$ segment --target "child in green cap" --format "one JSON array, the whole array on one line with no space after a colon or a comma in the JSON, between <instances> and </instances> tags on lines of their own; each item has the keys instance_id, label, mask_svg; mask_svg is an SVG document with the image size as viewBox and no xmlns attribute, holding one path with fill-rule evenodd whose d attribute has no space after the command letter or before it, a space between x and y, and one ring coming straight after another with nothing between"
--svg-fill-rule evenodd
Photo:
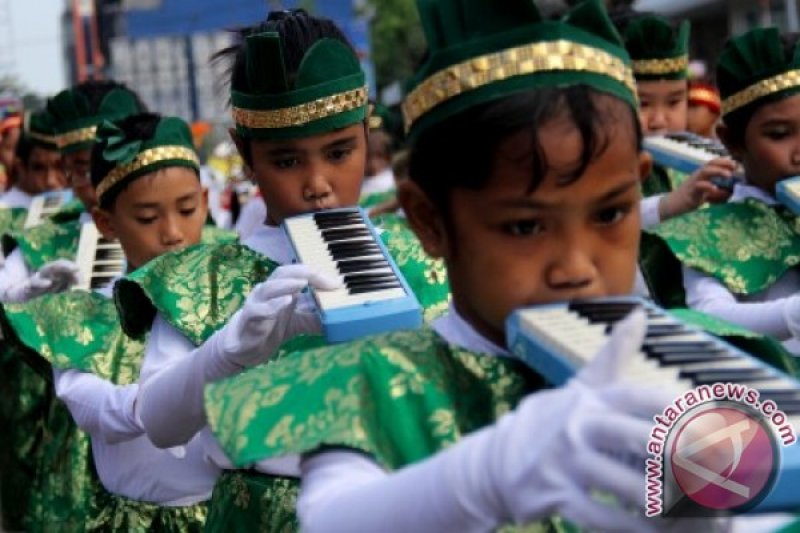
<instances>
[{"instance_id":1,"label":"child in green cap","mask_svg":"<svg viewBox=\"0 0 800 533\"><path fill-rule=\"evenodd\" d=\"M800 354L800 297L796 296L800 285L800 277L795 266L798 262L797 247L800 243L795 216L775 199L775 186L782 180L800 174L800 143L800 79L796 76L800 63L800 47L795 36L782 36L776 28L761 28L732 39L726 45L719 59L716 76L722 99L722 123L718 129L719 136L735 159L743 165L747 183L738 184L730 200L726 203L669 221L656 231L682 263L687 302L692 307L778 339L794 354Z\"/></svg>"}]
</instances>

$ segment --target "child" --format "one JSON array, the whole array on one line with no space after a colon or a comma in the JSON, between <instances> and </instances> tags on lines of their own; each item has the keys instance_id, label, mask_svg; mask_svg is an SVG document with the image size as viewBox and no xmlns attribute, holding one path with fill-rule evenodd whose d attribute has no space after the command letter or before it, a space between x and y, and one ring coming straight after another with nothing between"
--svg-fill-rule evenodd
<instances>
[{"instance_id":1,"label":"child","mask_svg":"<svg viewBox=\"0 0 800 533\"><path fill-rule=\"evenodd\" d=\"M687 96L689 21L684 21L676 32L666 19L653 16L639 16L627 21L621 29L627 50L631 56L640 105L639 116L644 135L657 135L675 132L684 132L687 128ZM706 202L717 202L726 200L727 193L710 182L711 178L717 176L730 177L737 166L730 159L714 159L689 177L655 164L653 174L643 183L643 193L646 198L642 203L643 227L653 227L661 221L696 209Z\"/></svg>"},{"instance_id":2,"label":"child","mask_svg":"<svg viewBox=\"0 0 800 533\"><path fill-rule=\"evenodd\" d=\"M65 172L74 193L82 205L70 207L53 221L44 223L35 229L15 235L13 240L7 243L6 249L15 248L7 258L5 266L0 273L0 302L20 302L45 293L64 290L76 282L76 266L70 262L75 259L82 224L90 219L89 213L97 202L88 175L88 161L97 126L107 119L121 118L143 110L143 106L134 93L117 83L90 81L62 91L47 102L47 111L54 122L55 140L63 155ZM59 164L62 157L55 152ZM60 187L66 186L62 180Z\"/></svg>"},{"instance_id":3,"label":"child","mask_svg":"<svg viewBox=\"0 0 800 533\"><path fill-rule=\"evenodd\" d=\"M721 107L721 102L719 92L715 86L706 82L695 80L689 82L687 121L687 129L691 132L712 139L716 139L716 135L715 130L720 117Z\"/></svg>"},{"instance_id":4,"label":"child","mask_svg":"<svg viewBox=\"0 0 800 533\"><path fill-rule=\"evenodd\" d=\"M83 438L73 429L48 446L49 455L43 458L39 474L51 489L50 500L41 496L27 527L45 531L64 523L85 523L92 530L143 528L164 531L198 530L204 522L206 508L202 504L210 495L217 472L189 445L183 458L151 445L132 411L139 369L147 363L142 344L129 339L121 333L108 285L97 294L71 293L6 308L7 333L28 355L52 365L56 395L65 403L79 427L91 436L93 461L78 458ZM92 181L99 203L92 213L99 230L108 239L120 241L130 270L135 270L157 256L199 243L207 215L207 193L199 182L199 165L188 126L180 119L140 113L117 122L99 125L91 166ZM57 475L74 490L79 494L56 493ZM70 462L73 470L52 472L54 465ZM107 492L93 487L94 469ZM68 501L72 508L68 514L64 508Z\"/></svg>"},{"instance_id":5,"label":"child","mask_svg":"<svg viewBox=\"0 0 800 533\"><path fill-rule=\"evenodd\" d=\"M404 106L412 144L410 176L398 190L405 213L428 253L445 261L454 296L450 313L422 330L385 335L342 346L296 354L209 387L206 405L210 423L228 455L241 467L265 459L301 453L302 486L298 509L304 531L448 531L493 530L509 523L527 523L558 514L587 528L623 530L649 528L641 518L589 497L594 487L615 493L625 502L638 502L644 489L640 472L596 452L603 447L639 453L646 436L646 399L658 396L630 389L621 403L611 398L619 391L611 379L595 390L578 385L587 374L564 389L540 393L541 378L506 356L504 319L519 306L585 297L627 294L633 287L639 236L639 183L650 171L649 156L641 151L634 82L628 58L602 6L596 1L583 3L563 21L543 22L532 2L418 1L430 51ZM620 327L597 368L611 352L621 357L636 350L640 315Z\"/></svg>"},{"instance_id":6,"label":"child","mask_svg":"<svg viewBox=\"0 0 800 533\"><path fill-rule=\"evenodd\" d=\"M284 341L307 332L297 340L304 346L318 346L322 342L316 310L307 295L300 294L310 284L321 290L339 287L340 280L323 277L310 265L291 265L293 255L280 223L287 217L315 210L357 205L365 171L368 104L365 77L356 55L341 31L330 21L298 11L272 12L264 23L244 31L242 42L226 53L234 57L231 81L231 98L236 129L230 132L262 195L267 208L267 221L240 246L194 249L155 261L116 286L124 325L133 335L153 323L147 349L154 357L153 370L143 375L137 406L149 438L160 447L178 446L190 441L205 424L202 396L204 384L238 372L271 358ZM439 300L429 302L431 308L445 304L448 294L444 279L428 277L428 260L410 252L407 241L395 247L397 262L416 293L435 290Z\"/></svg>"},{"instance_id":7,"label":"child","mask_svg":"<svg viewBox=\"0 0 800 533\"><path fill-rule=\"evenodd\" d=\"M798 236L795 230L795 218L775 200L775 184L782 180L800 174L800 160L795 156L800 129L800 84L793 75L800 64L800 48L795 37L782 38L774 27L751 31L728 41L719 59L717 75L722 101L722 122L718 129L719 136L731 153L744 167L747 183L737 185L728 203L670 221L656 230L683 264L687 303L694 308L781 340L794 354L800 354L800 300L796 294L800 285L800 275L796 272Z\"/></svg>"}]
</instances>

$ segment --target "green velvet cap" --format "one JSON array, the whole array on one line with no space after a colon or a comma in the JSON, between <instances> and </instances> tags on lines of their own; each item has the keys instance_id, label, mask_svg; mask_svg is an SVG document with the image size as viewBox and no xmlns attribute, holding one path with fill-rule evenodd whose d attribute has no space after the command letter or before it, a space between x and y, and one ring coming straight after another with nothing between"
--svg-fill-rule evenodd
<instances>
[{"instance_id":1,"label":"green velvet cap","mask_svg":"<svg viewBox=\"0 0 800 533\"><path fill-rule=\"evenodd\" d=\"M105 120L98 128L96 141L102 157L106 161L115 165L105 176L92 176L92 181L95 186L98 198L102 201L104 196L112 194L137 178L163 168L180 166L190 168L199 173L199 160L195 151L189 126L182 119L175 117L161 117L152 138L147 140L132 139L114 123Z\"/></svg>"},{"instance_id":2,"label":"green velvet cap","mask_svg":"<svg viewBox=\"0 0 800 533\"><path fill-rule=\"evenodd\" d=\"M103 98L96 111L92 111L89 99L76 87L62 91L47 101L47 109L54 118L57 133L59 149L64 153L70 153L91 148L94 142L97 126L106 120L113 121L137 113L144 111L135 94L131 91L123 87L116 87L110 90Z\"/></svg>"},{"instance_id":3,"label":"green velvet cap","mask_svg":"<svg viewBox=\"0 0 800 533\"><path fill-rule=\"evenodd\" d=\"M245 40L246 87L233 87L231 92L232 114L238 133L244 138L281 140L317 135L352 125L367 118L368 93L364 73L357 58L347 45L336 39L325 38L314 43L305 54L294 76L290 76L285 70L282 40L277 32L265 32L248 36Z\"/></svg>"},{"instance_id":4,"label":"green velvet cap","mask_svg":"<svg viewBox=\"0 0 800 533\"><path fill-rule=\"evenodd\" d=\"M690 23L685 20L675 30L667 19L655 16L643 16L630 21L626 27L623 36L626 48L633 62L634 74L637 80L676 80L688 78Z\"/></svg>"},{"instance_id":5,"label":"green velvet cap","mask_svg":"<svg viewBox=\"0 0 800 533\"><path fill-rule=\"evenodd\" d=\"M53 117L44 109L26 115L24 126L23 133L32 144L51 150L58 150L57 140Z\"/></svg>"},{"instance_id":6,"label":"green velvet cap","mask_svg":"<svg viewBox=\"0 0 800 533\"><path fill-rule=\"evenodd\" d=\"M722 110L723 118L745 113L752 109L765 99L770 100L780 97L800 93L800 46L795 45L787 54L779 32L776 28L759 28L732 39L726 44L720 56L716 71L717 81L722 101Z\"/></svg>"},{"instance_id":7,"label":"green velvet cap","mask_svg":"<svg viewBox=\"0 0 800 533\"><path fill-rule=\"evenodd\" d=\"M416 0L429 48L429 57L416 75L403 105L405 124L411 138L433 125L477 105L502 98L512 94L549 87L566 87L582 84L618 97L635 108L637 104L635 84L628 55L600 0L586 0L568 12L563 19L555 21L544 20L531 0Z\"/></svg>"}]
</instances>

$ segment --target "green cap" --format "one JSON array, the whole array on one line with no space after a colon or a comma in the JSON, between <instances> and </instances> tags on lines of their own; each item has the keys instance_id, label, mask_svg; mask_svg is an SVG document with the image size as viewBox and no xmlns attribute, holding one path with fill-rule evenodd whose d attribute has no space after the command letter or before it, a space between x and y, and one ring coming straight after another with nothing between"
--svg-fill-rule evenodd
<instances>
[{"instance_id":1,"label":"green cap","mask_svg":"<svg viewBox=\"0 0 800 533\"><path fill-rule=\"evenodd\" d=\"M162 168L180 166L190 168L199 172L199 160L194 149L190 128L182 119L175 117L161 117L156 127L153 137L147 140L133 139L112 122L105 121L97 129L96 141L102 158L115 166L104 176L91 176L98 198L102 201L103 197L119 189L128 183L143 175L151 173Z\"/></svg>"},{"instance_id":2,"label":"green cap","mask_svg":"<svg viewBox=\"0 0 800 533\"><path fill-rule=\"evenodd\" d=\"M634 74L637 80L675 80L688 79L690 23L685 20L678 26L677 31L666 19L655 16L643 16L630 21L625 28L623 36L626 48L632 60Z\"/></svg>"},{"instance_id":3,"label":"green cap","mask_svg":"<svg viewBox=\"0 0 800 533\"><path fill-rule=\"evenodd\" d=\"M722 111L723 117L746 112L765 98L773 98L778 95L789 95L800 93L800 46L795 45L792 50L786 51L779 31L775 28L759 28L732 39L726 44L720 56L716 71L716 76L722 102Z\"/></svg>"},{"instance_id":4,"label":"green cap","mask_svg":"<svg viewBox=\"0 0 800 533\"><path fill-rule=\"evenodd\" d=\"M53 117L44 109L26 115L24 123L23 134L31 143L49 150L58 150L57 140Z\"/></svg>"},{"instance_id":5,"label":"green cap","mask_svg":"<svg viewBox=\"0 0 800 533\"><path fill-rule=\"evenodd\" d=\"M366 119L368 110L368 93L364 74L358 59L346 44L336 39L324 38L313 44L305 54L292 81L286 72L283 57L283 43L277 32L265 32L246 36L244 47L246 71L246 87L232 87L231 98L233 119L238 133L245 138L279 140L312 136L349 126Z\"/></svg>"},{"instance_id":6,"label":"green cap","mask_svg":"<svg viewBox=\"0 0 800 533\"><path fill-rule=\"evenodd\" d=\"M600 0L586 0L571 10L560 20L544 20L531 0L416 0L429 47L429 57L416 75L403 105L406 128L412 138L429 127L469 108L516 93L548 87L567 87L581 84L618 97L635 108L637 104L635 84L628 55Z\"/></svg>"},{"instance_id":7,"label":"green cap","mask_svg":"<svg viewBox=\"0 0 800 533\"><path fill-rule=\"evenodd\" d=\"M94 112L89 100L79 86L62 91L47 101L47 109L54 118L59 148L63 153L70 153L91 148L94 142L97 126L106 120L115 120L144 111L135 93L124 87L120 86L112 88L102 99Z\"/></svg>"}]
</instances>

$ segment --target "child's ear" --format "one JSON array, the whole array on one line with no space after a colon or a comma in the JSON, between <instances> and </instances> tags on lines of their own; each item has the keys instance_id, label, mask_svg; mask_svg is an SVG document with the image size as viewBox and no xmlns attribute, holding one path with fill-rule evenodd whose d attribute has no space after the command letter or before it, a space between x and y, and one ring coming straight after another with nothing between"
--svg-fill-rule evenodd
<instances>
[{"instance_id":1,"label":"child's ear","mask_svg":"<svg viewBox=\"0 0 800 533\"><path fill-rule=\"evenodd\" d=\"M639 154L639 161L640 181L643 182L648 178L652 170L653 165L653 161L652 156L648 151L642 150Z\"/></svg>"},{"instance_id":2,"label":"child's ear","mask_svg":"<svg viewBox=\"0 0 800 533\"><path fill-rule=\"evenodd\" d=\"M727 125L720 121L716 127L716 132L719 139L731 155L734 160L741 161L741 155L743 151L743 147L738 145L738 143L734 142L731 130L727 126Z\"/></svg>"},{"instance_id":3,"label":"child's ear","mask_svg":"<svg viewBox=\"0 0 800 533\"><path fill-rule=\"evenodd\" d=\"M99 231L105 239L112 240L116 240L117 238L109 212L99 207L94 207L91 212L93 220Z\"/></svg>"},{"instance_id":4,"label":"child's ear","mask_svg":"<svg viewBox=\"0 0 800 533\"><path fill-rule=\"evenodd\" d=\"M250 164L244 154L248 154L248 147L249 140L245 139L238 135L238 134L234 128L229 128L228 132L231 139L234 143L236 147L239 154L242 158L246 172L251 172ZM248 174L248 178L251 176Z\"/></svg>"},{"instance_id":5,"label":"child's ear","mask_svg":"<svg viewBox=\"0 0 800 533\"><path fill-rule=\"evenodd\" d=\"M397 185L397 197L412 229L419 239L426 253L432 257L437 258L443 257L446 247L446 232L441 214L421 188L411 180L404 180Z\"/></svg>"}]
</instances>

